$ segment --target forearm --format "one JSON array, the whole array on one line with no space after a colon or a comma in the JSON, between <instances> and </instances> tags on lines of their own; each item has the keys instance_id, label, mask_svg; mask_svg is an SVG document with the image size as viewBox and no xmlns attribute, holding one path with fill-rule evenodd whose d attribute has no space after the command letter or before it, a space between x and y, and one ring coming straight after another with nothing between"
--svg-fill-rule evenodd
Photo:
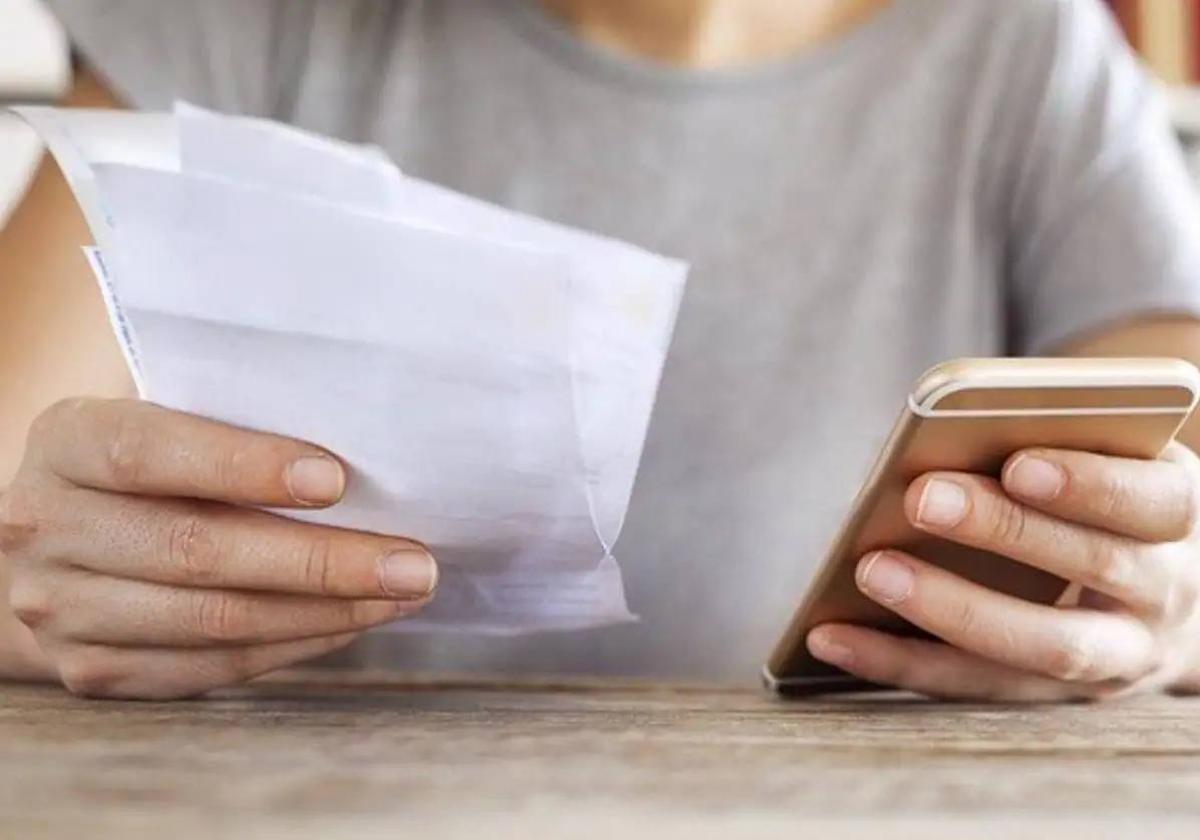
<instances>
[{"instance_id":1,"label":"forearm","mask_svg":"<svg viewBox=\"0 0 1200 840\"><path fill-rule=\"evenodd\" d=\"M23 455L30 422L48 406L69 396L128 396L133 389L118 346L112 334L101 296L80 248L91 240L69 189L53 164L44 164L26 198L0 236L0 488L8 485L15 475Z\"/></svg>"},{"instance_id":2,"label":"forearm","mask_svg":"<svg viewBox=\"0 0 1200 840\"><path fill-rule=\"evenodd\" d=\"M110 332L100 297L78 246L89 240L70 195L57 170L47 163L36 178L29 195L5 230L0 231L0 410L0 503L22 460L30 422L45 408L63 397L86 394L123 395L132 390L121 357ZM5 557L0 552L0 679L48 679L55 676L27 628L14 617L9 606L9 571Z\"/></svg>"},{"instance_id":3,"label":"forearm","mask_svg":"<svg viewBox=\"0 0 1200 840\"><path fill-rule=\"evenodd\" d=\"M30 421L48 405L64 397L86 394L121 395L130 393L131 385L118 349L109 329L103 304L79 247L91 240L74 199L56 166L46 159L18 210L0 233L0 407L0 503L22 460ZM28 629L15 618L9 606L9 570L5 556L0 551L0 679L48 679L55 675ZM81 73L66 104L91 107L114 107L117 103L87 71Z\"/></svg>"},{"instance_id":4,"label":"forearm","mask_svg":"<svg viewBox=\"0 0 1200 840\"><path fill-rule=\"evenodd\" d=\"M5 226L0 226L0 489L11 483L23 455L29 423L45 408L65 396L125 396L133 390L118 345L111 333L103 301L80 247L93 241L72 192L52 160L46 158L17 210ZM64 105L84 107L118 107L118 103L96 78L83 69Z\"/></svg>"}]
</instances>

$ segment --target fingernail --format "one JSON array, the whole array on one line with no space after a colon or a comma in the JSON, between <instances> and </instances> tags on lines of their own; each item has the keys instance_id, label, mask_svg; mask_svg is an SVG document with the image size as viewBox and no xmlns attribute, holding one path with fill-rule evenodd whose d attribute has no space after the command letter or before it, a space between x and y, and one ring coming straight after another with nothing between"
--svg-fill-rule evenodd
<instances>
[{"instance_id":1,"label":"fingernail","mask_svg":"<svg viewBox=\"0 0 1200 840\"><path fill-rule=\"evenodd\" d=\"M438 567L432 556L421 550L398 551L380 559L380 584L387 594L395 597L410 598L422 598L433 592L438 582Z\"/></svg>"},{"instance_id":2,"label":"fingernail","mask_svg":"<svg viewBox=\"0 0 1200 840\"><path fill-rule=\"evenodd\" d=\"M338 501L344 490L345 478L343 469L337 461L328 457L311 456L301 458L291 463L287 470L286 479L289 492L295 501L305 504L320 504Z\"/></svg>"},{"instance_id":3,"label":"fingernail","mask_svg":"<svg viewBox=\"0 0 1200 840\"><path fill-rule=\"evenodd\" d=\"M1006 487L1017 494L1026 498L1042 501L1052 501L1062 492L1066 482L1065 474L1059 466L1037 457L1021 454L1011 465L1005 478Z\"/></svg>"},{"instance_id":4,"label":"fingernail","mask_svg":"<svg viewBox=\"0 0 1200 840\"><path fill-rule=\"evenodd\" d=\"M904 601L911 595L914 583L914 575L909 566L886 552L877 552L865 560L860 567L858 582L861 589L877 601L894 604Z\"/></svg>"},{"instance_id":5,"label":"fingernail","mask_svg":"<svg viewBox=\"0 0 1200 840\"><path fill-rule=\"evenodd\" d=\"M852 649L835 641L825 631L817 630L809 634L808 641L808 647L811 654L818 659L829 664L844 668L852 664L854 658L854 654Z\"/></svg>"},{"instance_id":6,"label":"fingernail","mask_svg":"<svg viewBox=\"0 0 1200 840\"><path fill-rule=\"evenodd\" d=\"M932 479L926 484L918 503L916 517L919 524L941 528L949 528L961 522L967 512L967 496L962 487L952 482L940 479Z\"/></svg>"}]
</instances>

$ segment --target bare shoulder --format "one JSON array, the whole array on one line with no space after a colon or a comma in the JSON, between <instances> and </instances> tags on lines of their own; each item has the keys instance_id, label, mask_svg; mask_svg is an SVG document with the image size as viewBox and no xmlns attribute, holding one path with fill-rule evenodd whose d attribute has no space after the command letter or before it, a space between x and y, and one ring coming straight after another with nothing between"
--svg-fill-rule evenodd
<instances>
[{"instance_id":1,"label":"bare shoulder","mask_svg":"<svg viewBox=\"0 0 1200 840\"><path fill-rule=\"evenodd\" d=\"M44 408L63 397L77 395L114 396L131 394L132 387L119 349L109 327L104 304L80 248L92 240L70 190L52 160L46 158L23 201L0 235L0 407L0 488L7 484L18 464L29 422ZM118 107L118 102L94 75L82 71L68 100L70 104L94 107Z\"/></svg>"}]
</instances>

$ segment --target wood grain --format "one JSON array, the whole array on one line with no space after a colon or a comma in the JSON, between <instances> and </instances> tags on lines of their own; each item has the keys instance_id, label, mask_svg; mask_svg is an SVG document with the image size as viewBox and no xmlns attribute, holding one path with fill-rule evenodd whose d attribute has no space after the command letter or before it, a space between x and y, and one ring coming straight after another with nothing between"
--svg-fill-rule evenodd
<instances>
[{"instance_id":1,"label":"wood grain","mask_svg":"<svg viewBox=\"0 0 1200 840\"><path fill-rule=\"evenodd\" d=\"M874 832L886 820L888 837L1200 836L1200 700L1157 698L1099 706L1001 707L932 704L900 695L791 704L754 691L585 683L570 685L457 683L308 674L291 675L192 702L167 704L82 701L48 687L0 686L0 838L165 836L177 840L229 837L723 837L851 837Z\"/></svg>"}]
</instances>

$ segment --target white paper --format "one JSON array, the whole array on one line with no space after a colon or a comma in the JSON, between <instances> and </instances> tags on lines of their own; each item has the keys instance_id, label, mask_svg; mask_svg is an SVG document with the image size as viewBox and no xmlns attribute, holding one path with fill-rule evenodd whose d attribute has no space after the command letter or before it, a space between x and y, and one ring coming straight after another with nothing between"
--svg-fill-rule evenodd
<instances>
[{"instance_id":1,"label":"white paper","mask_svg":"<svg viewBox=\"0 0 1200 840\"><path fill-rule=\"evenodd\" d=\"M608 549L615 544L629 503L659 381L687 273L687 264L655 255L631 245L506 209L416 178L377 179L385 185L367 201L357 202L357 207L436 229L468 231L477 236L552 250L569 259L574 291L571 297L572 349L581 440L598 531ZM265 162L259 138L264 122L229 118L194 106L178 104L180 156L212 176L253 177L266 184L264 173L278 171ZM294 141L300 148L284 155L305 155L315 139L291 129L279 133L276 144ZM322 193L344 203L354 203L364 190L352 187L339 194ZM287 190L289 182L285 177L269 186ZM340 182L350 184L358 180L343 172Z\"/></svg>"},{"instance_id":2,"label":"white paper","mask_svg":"<svg viewBox=\"0 0 1200 840\"><path fill-rule=\"evenodd\" d=\"M627 506L687 267L622 243L520 215L406 176L378 153L257 120L227 117L181 104L173 116L21 109L57 155L91 223L100 248L89 253L117 332L143 396L170 407L313 441L339 454L352 470L345 500L327 511L285 515L418 539L430 546L444 572L434 604L420 619L395 625L396 629L508 633L581 628L631 619L613 552Z\"/></svg>"},{"instance_id":3,"label":"white paper","mask_svg":"<svg viewBox=\"0 0 1200 840\"><path fill-rule=\"evenodd\" d=\"M351 145L269 121L247 118L231 119L186 103L177 103L174 112L180 131L180 166L187 173L222 177L241 183L348 205L363 211L387 214L394 208L402 180L400 169L378 148Z\"/></svg>"}]
</instances>

